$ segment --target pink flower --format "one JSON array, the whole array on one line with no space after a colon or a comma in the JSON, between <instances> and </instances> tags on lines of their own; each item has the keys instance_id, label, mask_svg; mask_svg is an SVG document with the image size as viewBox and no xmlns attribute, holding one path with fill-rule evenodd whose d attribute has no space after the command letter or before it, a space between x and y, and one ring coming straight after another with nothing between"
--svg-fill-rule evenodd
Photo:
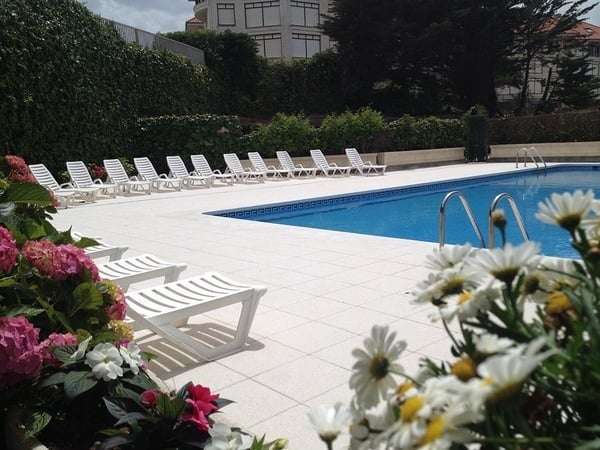
<instances>
[{"instance_id":1,"label":"pink flower","mask_svg":"<svg viewBox=\"0 0 600 450\"><path fill-rule=\"evenodd\" d=\"M105 308L105 312L111 320L124 320L126 316L126 300L123 291L120 286L113 282L109 280L103 280L102 283L106 286L110 304Z\"/></svg>"},{"instance_id":2,"label":"pink flower","mask_svg":"<svg viewBox=\"0 0 600 450\"><path fill-rule=\"evenodd\" d=\"M60 245L56 247L55 257L53 266L54 271L52 275L54 279L63 280L73 276L78 276L82 275L85 269L89 270L92 276L92 281L99 281L99 275L97 267L90 257L86 254L84 250L71 244L64 245Z\"/></svg>"},{"instance_id":3,"label":"pink flower","mask_svg":"<svg viewBox=\"0 0 600 450\"><path fill-rule=\"evenodd\" d=\"M25 317L0 317L0 390L26 379L31 379L40 374L42 366L42 354L38 342L40 329L34 327Z\"/></svg>"},{"instance_id":4,"label":"pink flower","mask_svg":"<svg viewBox=\"0 0 600 450\"><path fill-rule=\"evenodd\" d=\"M142 399L142 404L144 407L154 409L156 405L158 398L166 394L157 389L145 390L141 395Z\"/></svg>"},{"instance_id":5,"label":"pink flower","mask_svg":"<svg viewBox=\"0 0 600 450\"><path fill-rule=\"evenodd\" d=\"M56 249L56 245L50 241L46 240L42 240L38 241L28 241L23 244L21 251L23 255L31 265L39 270L42 274L49 275L53 274L53 266L54 256Z\"/></svg>"},{"instance_id":6,"label":"pink flower","mask_svg":"<svg viewBox=\"0 0 600 450\"><path fill-rule=\"evenodd\" d=\"M181 415L182 420L194 422L199 429L205 431L209 429L210 425L207 419L208 415L217 410L218 408L214 401L219 398L219 394L211 394L210 389L201 385L196 385L190 384L187 389L190 397L185 401L193 407L191 413L185 413Z\"/></svg>"},{"instance_id":7,"label":"pink flower","mask_svg":"<svg viewBox=\"0 0 600 450\"><path fill-rule=\"evenodd\" d=\"M6 273L10 272L12 268L16 265L17 259L18 251L16 247L16 242L13 237L9 230L3 227L0 227L0 271Z\"/></svg>"},{"instance_id":8,"label":"pink flower","mask_svg":"<svg viewBox=\"0 0 600 450\"><path fill-rule=\"evenodd\" d=\"M8 177L9 180L15 182L32 183L36 183L36 179L30 171L28 166L22 158L14 155L6 155L5 159L10 168L10 171Z\"/></svg>"},{"instance_id":9,"label":"pink flower","mask_svg":"<svg viewBox=\"0 0 600 450\"><path fill-rule=\"evenodd\" d=\"M40 349L42 353L43 361L43 366L48 366L59 367L61 364L59 360L54 356L53 350L55 347L71 345L77 345L77 336L70 333L61 334L55 333L51 333L46 340L42 341L40 345Z\"/></svg>"}]
</instances>

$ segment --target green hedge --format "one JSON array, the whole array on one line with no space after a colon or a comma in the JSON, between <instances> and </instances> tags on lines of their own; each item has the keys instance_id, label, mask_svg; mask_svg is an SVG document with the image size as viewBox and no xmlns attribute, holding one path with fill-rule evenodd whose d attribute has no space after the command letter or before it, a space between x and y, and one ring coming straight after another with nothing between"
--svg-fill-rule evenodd
<instances>
[{"instance_id":1,"label":"green hedge","mask_svg":"<svg viewBox=\"0 0 600 450\"><path fill-rule=\"evenodd\" d=\"M431 116L422 119L418 119L412 116L406 115L388 124L387 128L391 135L394 149L398 151L403 150L408 150L442 148L459 147L464 146L465 140L466 128L464 120L456 119L443 119Z\"/></svg>"},{"instance_id":2,"label":"green hedge","mask_svg":"<svg viewBox=\"0 0 600 450\"><path fill-rule=\"evenodd\" d=\"M350 147L355 147L361 152L375 151L374 144L378 135L385 130L385 121L380 113L369 108L363 108L355 112L346 112L338 115L330 114L323 121L319 130L319 140L322 151L326 154L343 154L345 148Z\"/></svg>"}]
</instances>

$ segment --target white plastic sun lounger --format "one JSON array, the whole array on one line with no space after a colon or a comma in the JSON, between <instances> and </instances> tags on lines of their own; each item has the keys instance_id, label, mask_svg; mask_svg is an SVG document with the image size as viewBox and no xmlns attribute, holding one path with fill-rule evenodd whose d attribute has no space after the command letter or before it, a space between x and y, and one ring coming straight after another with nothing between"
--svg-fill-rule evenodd
<instances>
[{"instance_id":1,"label":"white plastic sun lounger","mask_svg":"<svg viewBox=\"0 0 600 450\"><path fill-rule=\"evenodd\" d=\"M365 163L362 159L356 148L346 148L345 152L352 167L360 174L366 176L373 174L384 175L387 165L375 165L368 161Z\"/></svg>"},{"instance_id":2,"label":"white plastic sun lounger","mask_svg":"<svg viewBox=\"0 0 600 450\"><path fill-rule=\"evenodd\" d=\"M210 166L204 155L200 154L189 155L194 168L194 172L198 175L207 177L212 176L213 185L215 180L217 180L225 183L232 186L235 176L230 173L222 173L220 170L216 169L213 170Z\"/></svg>"},{"instance_id":3,"label":"white plastic sun lounger","mask_svg":"<svg viewBox=\"0 0 600 450\"><path fill-rule=\"evenodd\" d=\"M300 164L295 164L287 151L277 151L276 154L279 162L282 168L289 170L292 174L292 176L300 176L315 177L317 169L316 167L305 167Z\"/></svg>"},{"instance_id":4,"label":"white plastic sun lounger","mask_svg":"<svg viewBox=\"0 0 600 450\"><path fill-rule=\"evenodd\" d=\"M28 166L38 183L53 192L66 206L71 204L74 198L76 197L86 202L94 202L97 194L100 189L99 187L92 187L78 188L70 183L59 184L51 173L44 164L33 164Z\"/></svg>"},{"instance_id":5,"label":"white plastic sun lounger","mask_svg":"<svg viewBox=\"0 0 600 450\"><path fill-rule=\"evenodd\" d=\"M166 159L172 177L178 178L182 181L183 187L190 188L196 185L199 185L207 187L211 186L213 179L213 174L207 175L199 175L194 172L189 172L180 156L167 156Z\"/></svg>"},{"instance_id":6,"label":"white plastic sun lounger","mask_svg":"<svg viewBox=\"0 0 600 450\"><path fill-rule=\"evenodd\" d=\"M169 283L177 280L182 272L187 268L186 264L174 263L164 261L154 255L148 254L141 255L104 263L96 264L101 278L110 280L116 283L126 292L130 285L137 282L149 280L155 278L164 277L164 282Z\"/></svg>"},{"instance_id":7,"label":"white plastic sun lounger","mask_svg":"<svg viewBox=\"0 0 600 450\"><path fill-rule=\"evenodd\" d=\"M262 157L258 152L248 152L248 157L252 166L255 171L263 173L265 179L276 180L280 180L289 179L292 175L291 171L283 168L278 170L275 166L267 166Z\"/></svg>"},{"instance_id":8,"label":"white plastic sun lounger","mask_svg":"<svg viewBox=\"0 0 600 450\"><path fill-rule=\"evenodd\" d=\"M115 197L118 190L117 184L105 183L99 179L92 179L88 170L83 161L68 161L66 164L67 170L74 186L78 188L95 188L99 189L100 193L107 195L113 198Z\"/></svg>"},{"instance_id":9,"label":"white plastic sun lounger","mask_svg":"<svg viewBox=\"0 0 600 450\"><path fill-rule=\"evenodd\" d=\"M241 284L215 272L210 272L203 275L173 282L159 286L126 293L126 298L128 309L128 317L134 321L133 325L136 330L148 329L179 347L206 360L213 360L243 350L261 297L266 293L266 287ZM237 303L242 303L241 311L233 339L216 343L211 335L211 345L198 340L178 328L187 325L188 319L193 316L231 305Z\"/></svg>"},{"instance_id":10,"label":"white plastic sun lounger","mask_svg":"<svg viewBox=\"0 0 600 450\"><path fill-rule=\"evenodd\" d=\"M178 191L181 190L182 184L182 180L178 178L170 178L165 174L158 174L151 161L146 157L137 157L133 159L139 178L145 181L150 182L152 190L159 191L161 187L169 187Z\"/></svg>"},{"instance_id":11,"label":"white plastic sun lounger","mask_svg":"<svg viewBox=\"0 0 600 450\"><path fill-rule=\"evenodd\" d=\"M109 244L104 242L98 237L89 237L93 239L98 242L98 245L90 246L84 248L84 251L93 259L97 259L105 257L108 257L110 262L111 261L119 260L122 256L129 248L126 246L117 246ZM86 236L78 232L72 232L71 235L75 240L79 240Z\"/></svg>"},{"instance_id":12,"label":"white plastic sun lounger","mask_svg":"<svg viewBox=\"0 0 600 450\"><path fill-rule=\"evenodd\" d=\"M244 169L238 157L235 153L223 154L227 167L226 173L230 173L234 175L236 181L244 183L245 182L254 180L263 183L266 177L264 173L257 171L248 169Z\"/></svg>"},{"instance_id":13,"label":"white plastic sun lounger","mask_svg":"<svg viewBox=\"0 0 600 450\"><path fill-rule=\"evenodd\" d=\"M117 184L120 192L126 193L130 193L133 191L141 191L147 194L150 194L151 188L151 182L139 180L135 177L129 177L126 172L120 160L116 159L105 159L103 162L109 180L113 183Z\"/></svg>"},{"instance_id":14,"label":"white plastic sun lounger","mask_svg":"<svg viewBox=\"0 0 600 450\"><path fill-rule=\"evenodd\" d=\"M318 171L322 171L324 175L329 176L341 175L342 176L349 176L353 166L337 166L337 164L333 163L330 164L325 157L320 149L314 149L309 151Z\"/></svg>"}]
</instances>

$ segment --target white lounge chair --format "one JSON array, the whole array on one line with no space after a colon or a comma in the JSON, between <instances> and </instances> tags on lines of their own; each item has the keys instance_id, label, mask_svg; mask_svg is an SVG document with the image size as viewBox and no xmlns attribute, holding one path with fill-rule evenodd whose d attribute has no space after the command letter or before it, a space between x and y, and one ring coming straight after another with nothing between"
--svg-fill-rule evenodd
<instances>
[{"instance_id":1,"label":"white lounge chair","mask_svg":"<svg viewBox=\"0 0 600 450\"><path fill-rule=\"evenodd\" d=\"M182 180L177 178L170 178L165 174L158 174L151 161L146 157L137 157L133 160L140 179L151 183L151 190L159 191L161 187L169 187L179 191L182 187Z\"/></svg>"},{"instance_id":2,"label":"white lounge chair","mask_svg":"<svg viewBox=\"0 0 600 450\"><path fill-rule=\"evenodd\" d=\"M118 188L116 184L106 183L99 179L92 179L88 170L84 163L81 161L68 161L66 164L67 170L74 186L78 188L99 188L99 192L113 198L117 195Z\"/></svg>"},{"instance_id":3,"label":"white lounge chair","mask_svg":"<svg viewBox=\"0 0 600 450\"><path fill-rule=\"evenodd\" d=\"M243 350L261 297L266 293L266 287L241 284L212 271L203 275L169 283L159 286L125 293L128 309L128 317L134 321L133 325L136 330L148 329L185 350L189 351L206 360L213 360ZM230 340L222 339L222 336L208 336L205 343L178 328L187 325L188 318L241 302L242 306L234 337Z\"/></svg>"},{"instance_id":4,"label":"white lounge chair","mask_svg":"<svg viewBox=\"0 0 600 450\"><path fill-rule=\"evenodd\" d=\"M282 168L286 169L292 173L292 176L296 176L303 177L301 176L315 177L317 169L316 167L305 167L300 164L295 164L287 151L277 151L276 154L279 162Z\"/></svg>"},{"instance_id":5,"label":"white lounge chair","mask_svg":"<svg viewBox=\"0 0 600 450\"><path fill-rule=\"evenodd\" d=\"M104 263L96 264L101 278L110 280L116 283L126 292L130 285L134 283L160 277L164 277L164 283L176 281L187 266L184 264L167 262L151 254L141 255Z\"/></svg>"},{"instance_id":6,"label":"white lounge chair","mask_svg":"<svg viewBox=\"0 0 600 450\"><path fill-rule=\"evenodd\" d=\"M137 179L137 177L129 177L126 172L120 160L116 159L104 159L103 164L107 173L107 177L110 182L117 184L120 192L127 193L131 193L134 191L141 191L149 195L151 191L151 186L150 182Z\"/></svg>"},{"instance_id":7,"label":"white lounge chair","mask_svg":"<svg viewBox=\"0 0 600 450\"><path fill-rule=\"evenodd\" d=\"M353 166L338 166L337 164L333 163L330 164L325 157L320 149L314 149L309 151L318 171L321 171L324 175L329 176L334 176L338 175L345 176L349 176Z\"/></svg>"},{"instance_id":8,"label":"white lounge chair","mask_svg":"<svg viewBox=\"0 0 600 450\"><path fill-rule=\"evenodd\" d=\"M67 183L59 184L51 173L44 164L33 164L28 166L38 183L53 192L58 199L67 206L73 203L74 199L78 198L86 202L94 202L97 194L100 188L94 187L76 188L72 183Z\"/></svg>"},{"instance_id":9,"label":"white lounge chair","mask_svg":"<svg viewBox=\"0 0 600 450\"><path fill-rule=\"evenodd\" d=\"M171 176L180 179L184 187L190 188L196 185L199 185L207 187L211 186L213 179L213 175L211 174L207 176L195 174L197 172L189 172L180 156L167 156L166 158Z\"/></svg>"},{"instance_id":10,"label":"white lounge chair","mask_svg":"<svg viewBox=\"0 0 600 450\"><path fill-rule=\"evenodd\" d=\"M92 259L96 259L106 257L111 261L119 260L128 249L128 246L117 246L106 243L99 237L88 237L94 240L99 244L96 245L85 247L84 250ZM79 240L85 237L83 234L76 232L72 232L71 235L74 239Z\"/></svg>"},{"instance_id":11,"label":"white lounge chair","mask_svg":"<svg viewBox=\"0 0 600 450\"><path fill-rule=\"evenodd\" d=\"M241 182L245 182L254 180L263 183L266 177L264 173L254 170L248 169L244 169L238 157L235 153L223 154L227 169L226 173L230 173L234 175L236 181Z\"/></svg>"},{"instance_id":12,"label":"white lounge chair","mask_svg":"<svg viewBox=\"0 0 600 450\"><path fill-rule=\"evenodd\" d=\"M235 177L232 173L222 173L220 170L216 169L213 170L210 166L204 155L200 154L190 155L190 158L196 174L202 176L212 176L213 185L216 180L229 184L227 185L232 185Z\"/></svg>"},{"instance_id":13,"label":"white lounge chair","mask_svg":"<svg viewBox=\"0 0 600 450\"><path fill-rule=\"evenodd\" d=\"M263 173L265 179L279 180L288 179L292 176L292 172L284 168L279 169L274 166L267 166L262 157L258 152L248 152L248 157L252 166L255 171Z\"/></svg>"},{"instance_id":14,"label":"white lounge chair","mask_svg":"<svg viewBox=\"0 0 600 450\"><path fill-rule=\"evenodd\" d=\"M351 165L359 174L367 176L371 174L371 173L380 175L384 175L387 165L375 165L368 161L365 163L362 159L356 148L346 148L345 152Z\"/></svg>"}]
</instances>

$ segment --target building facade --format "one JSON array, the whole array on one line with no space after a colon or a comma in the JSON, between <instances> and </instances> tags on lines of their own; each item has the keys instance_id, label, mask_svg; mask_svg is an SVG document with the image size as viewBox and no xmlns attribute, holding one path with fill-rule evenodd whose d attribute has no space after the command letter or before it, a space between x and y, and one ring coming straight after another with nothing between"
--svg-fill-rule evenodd
<instances>
[{"instance_id":1,"label":"building facade","mask_svg":"<svg viewBox=\"0 0 600 450\"><path fill-rule=\"evenodd\" d=\"M264 1L242 0L188 0L195 2L194 11L195 18L186 24L186 28L195 29L202 28L221 32L228 30L249 34L257 43L258 53L266 58L288 60L296 58L308 58L331 47L332 43L328 36L322 34L318 27L322 21L321 15L328 13L331 1L327 0L268 0Z\"/></svg>"}]
</instances>

